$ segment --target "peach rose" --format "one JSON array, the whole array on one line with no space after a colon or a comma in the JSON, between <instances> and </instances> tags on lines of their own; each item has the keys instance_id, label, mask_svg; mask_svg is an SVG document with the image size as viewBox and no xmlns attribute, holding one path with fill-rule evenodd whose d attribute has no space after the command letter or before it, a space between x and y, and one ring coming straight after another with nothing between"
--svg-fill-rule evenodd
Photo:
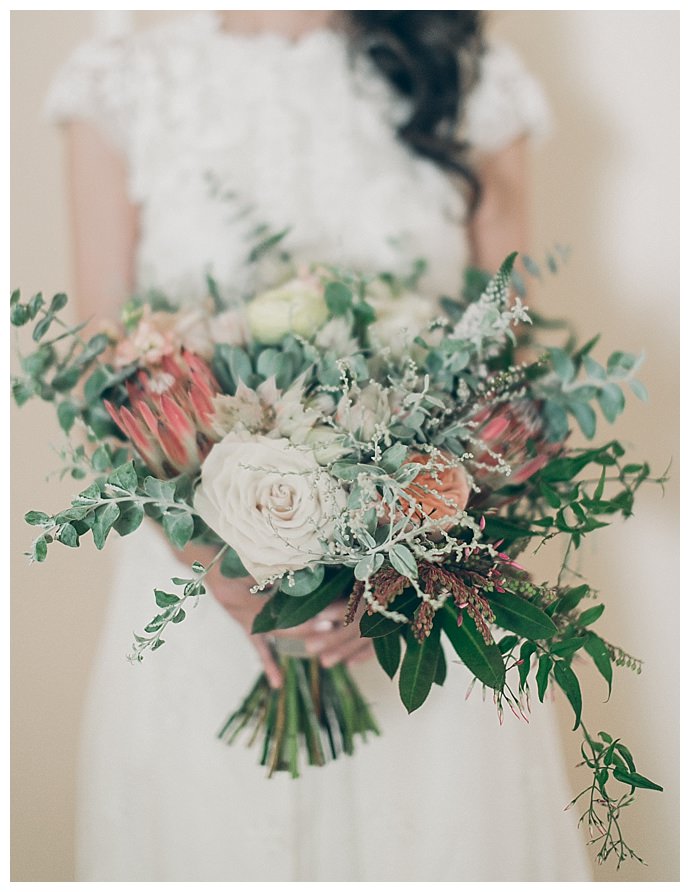
<instances>
[{"instance_id":1,"label":"peach rose","mask_svg":"<svg viewBox=\"0 0 690 892\"><path fill-rule=\"evenodd\" d=\"M463 468L453 465L450 460L441 454L435 458L422 454L414 454L407 459L406 463L416 463L425 466L431 464L431 469L419 471L413 481L406 488L420 509L415 511L413 517L421 522L426 518L437 521L447 518L447 522L439 525L445 529L454 525L456 512L464 510L468 502L471 491L469 480Z\"/></svg>"}]
</instances>

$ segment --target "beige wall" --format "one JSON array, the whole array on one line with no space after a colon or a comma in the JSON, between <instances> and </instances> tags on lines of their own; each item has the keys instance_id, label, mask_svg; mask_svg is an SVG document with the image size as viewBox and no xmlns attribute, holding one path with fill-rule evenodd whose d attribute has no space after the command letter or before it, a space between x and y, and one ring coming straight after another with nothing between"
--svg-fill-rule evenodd
<instances>
[{"instance_id":1,"label":"beige wall","mask_svg":"<svg viewBox=\"0 0 690 892\"><path fill-rule=\"evenodd\" d=\"M574 246L573 259L549 292L534 294L545 310L573 317L583 336L605 330L604 349L618 347L647 352L644 378L652 397L647 405L632 402L616 434L636 456L648 458L659 471L673 458L672 479L663 498L653 487L641 494L636 517L605 532L582 555L581 566L609 604L601 624L605 633L647 662L641 678L618 670L611 702L604 707L601 681L591 675L584 706L590 727L611 729L639 753L640 767L667 786L666 794L646 793L626 818L632 842L647 856L649 868L599 869L597 880L675 880L678 876L677 716L678 712L678 225L678 14L674 12L546 12L496 12L492 27L518 47L547 88L557 116L557 135L537 151L535 167L535 254L557 240ZM55 552L47 564L28 568L21 556L31 537L21 518L28 508L60 508L72 491L69 482L43 481L45 470L59 466L49 446L61 440L50 411L37 405L12 414L13 475L12 708L13 880L71 880L77 724L108 585L108 554ZM68 218L63 189L59 136L40 119L40 104L53 70L93 26L91 12L13 12L12 18L12 285L50 293L70 287ZM577 736L567 734L569 717L564 709L564 740L570 763L577 761ZM136 25L149 24L170 13L137 12Z\"/></svg>"}]
</instances>

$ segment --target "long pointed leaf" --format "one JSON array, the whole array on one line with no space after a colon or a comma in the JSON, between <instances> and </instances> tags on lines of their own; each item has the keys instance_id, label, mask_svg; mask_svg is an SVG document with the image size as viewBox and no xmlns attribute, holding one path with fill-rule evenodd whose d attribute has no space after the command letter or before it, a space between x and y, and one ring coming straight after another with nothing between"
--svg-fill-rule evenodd
<instances>
[{"instance_id":1,"label":"long pointed leaf","mask_svg":"<svg viewBox=\"0 0 690 892\"><path fill-rule=\"evenodd\" d=\"M496 618L496 622L499 626L531 640L541 640L550 638L557 633L557 628L551 619L540 608L517 595L507 592L494 591L485 593Z\"/></svg>"},{"instance_id":2,"label":"long pointed leaf","mask_svg":"<svg viewBox=\"0 0 690 892\"><path fill-rule=\"evenodd\" d=\"M315 616L328 605L351 589L353 580L352 569L345 568L334 575L325 583L312 593L300 598L295 598L280 592L273 596L255 618L252 629L253 633L261 633L290 628L300 625Z\"/></svg>"},{"instance_id":3,"label":"long pointed leaf","mask_svg":"<svg viewBox=\"0 0 690 892\"><path fill-rule=\"evenodd\" d=\"M401 667L399 681L399 690L402 701L409 713L420 707L426 699L432 686L436 673L440 650L440 627L435 623L430 634L421 645L410 632L407 636L407 646Z\"/></svg>"},{"instance_id":4,"label":"long pointed leaf","mask_svg":"<svg viewBox=\"0 0 690 892\"><path fill-rule=\"evenodd\" d=\"M458 656L467 667L483 684L496 690L502 690L505 682L505 664L496 643L487 645L471 619L466 617L461 626L457 626L457 614L453 607L446 602L440 612L440 617L443 630L449 639Z\"/></svg>"}]
</instances>

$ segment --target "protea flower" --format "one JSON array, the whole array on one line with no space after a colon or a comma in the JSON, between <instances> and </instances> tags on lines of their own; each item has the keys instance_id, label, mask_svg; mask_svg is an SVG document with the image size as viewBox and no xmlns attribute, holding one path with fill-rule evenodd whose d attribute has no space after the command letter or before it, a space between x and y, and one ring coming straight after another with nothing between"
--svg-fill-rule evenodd
<instances>
[{"instance_id":1,"label":"protea flower","mask_svg":"<svg viewBox=\"0 0 690 892\"><path fill-rule=\"evenodd\" d=\"M472 471L474 480L484 492L498 489L508 484L515 485L523 483L547 464L550 459L562 449L561 442L550 442L546 440L540 402L529 398L522 398L484 408L474 418L473 440L475 444Z\"/></svg>"},{"instance_id":2,"label":"protea flower","mask_svg":"<svg viewBox=\"0 0 690 892\"><path fill-rule=\"evenodd\" d=\"M207 363L192 352L183 350L177 357L163 356L155 372L141 370L126 383L130 403L117 407L105 399L105 407L119 428L131 442L149 469L158 477L171 477L181 473L192 473L197 470L215 442L220 439L212 427L213 409L212 399L219 391L219 387Z\"/></svg>"}]
</instances>

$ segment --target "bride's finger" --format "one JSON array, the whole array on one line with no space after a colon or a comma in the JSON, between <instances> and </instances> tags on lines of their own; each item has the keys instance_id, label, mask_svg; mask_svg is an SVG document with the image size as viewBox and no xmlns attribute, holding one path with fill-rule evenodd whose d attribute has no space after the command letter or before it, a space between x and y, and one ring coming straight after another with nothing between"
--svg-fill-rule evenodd
<instances>
[{"instance_id":1,"label":"bride's finger","mask_svg":"<svg viewBox=\"0 0 690 892\"><path fill-rule=\"evenodd\" d=\"M283 680L281 671L268 644L264 638L260 636L253 636L251 639L259 655L268 680L271 687L277 689L281 688Z\"/></svg>"}]
</instances>

